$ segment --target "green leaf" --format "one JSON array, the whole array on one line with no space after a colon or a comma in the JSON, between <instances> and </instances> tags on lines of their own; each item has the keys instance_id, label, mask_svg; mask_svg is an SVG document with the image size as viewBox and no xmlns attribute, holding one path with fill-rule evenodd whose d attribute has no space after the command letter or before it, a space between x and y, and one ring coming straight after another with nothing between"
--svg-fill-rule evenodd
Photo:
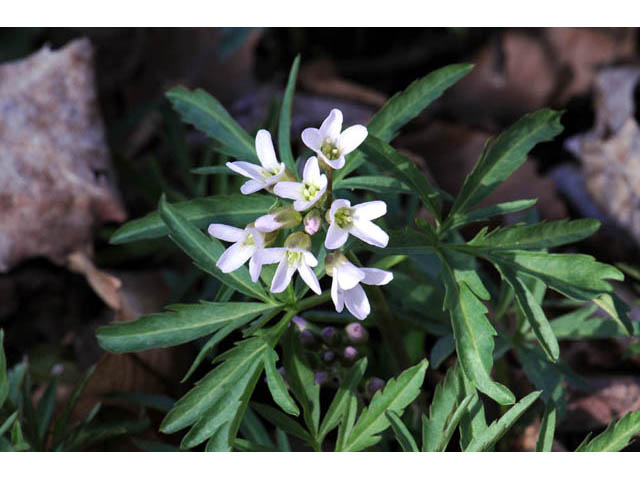
<instances>
[{"instance_id":1,"label":"green leaf","mask_svg":"<svg viewBox=\"0 0 640 480\"><path fill-rule=\"evenodd\" d=\"M251 405L253 409L265 419L285 432L298 438L310 445L313 444L313 440L308 432L297 422L280 411L267 405L255 402L252 402Z\"/></svg>"},{"instance_id":2,"label":"green leaf","mask_svg":"<svg viewBox=\"0 0 640 480\"><path fill-rule=\"evenodd\" d=\"M448 421L445 429L441 436L441 441L437 447L437 451L446 452L446 448L449 443L454 432L471 403L475 399L475 395L472 394L464 398L453 413Z\"/></svg>"},{"instance_id":3,"label":"green leaf","mask_svg":"<svg viewBox=\"0 0 640 480\"><path fill-rule=\"evenodd\" d=\"M629 412L621 418L616 421L610 423L604 432L594 438L589 442L579 447L577 451L584 452L617 452L627 447L633 437L640 434L640 412Z\"/></svg>"},{"instance_id":4,"label":"green leaf","mask_svg":"<svg viewBox=\"0 0 640 480\"><path fill-rule=\"evenodd\" d=\"M346 440L349 436L355 424L358 411L358 398L354 392L348 392L347 396L347 405L339 427L335 450L337 452L344 451L344 445Z\"/></svg>"},{"instance_id":5,"label":"green leaf","mask_svg":"<svg viewBox=\"0 0 640 480\"><path fill-rule=\"evenodd\" d=\"M518 212L532 207L537 201L537 199L526 199L502 203L480 208L463 213L458 213L453 216L451 222L450 229L456 229L464 225L476 222L488 220L491 216L503 215Z\"/></svg>"},{"instance_id":6,"label":"green leaf","mask_svg":"<svg viewBox=\"0 0 640 480\"><path fill-rule=\"evenodd\" d=\"M151 409L166 413L172 409L175 404L174 399L166 395L143 393L145 392L118 392L108 393L102 396L111 402L136 406L147 409Z\"/></svg>"},{"instance_id":7,"label":"green leaf","mask_svg":"<svg viewBox=\"0 0 640 480\"><path fill-rule=\"evenodd\" d=\"M446 335L438 338L431 351L430 359L430 363L433 369L439 368L444 361L455 351L455 341L453 335Z\"/></svg>"},{"instance_id":8,"label":"green leaf","mask_svg":"<svg viewBox=\"0 0 640 480\"><path fill-rule=\"evenodd\" d=\"M592 235L600 227L600 222L592 219L581 219L572 221L565 220L550 222L545 222L531 225L519 224L495 229L488 233L486 228L482 229L467 245L479 248L517 250L539 250L567 244L579 241Z\"/></svg>"},{"instance_id":9,"label":"green leaf","mask_svg":"<svg viewBox=\"0 0 640 480\"><path fill-rule=\"evenodd\" d=\"M227 174L231 174L235 173L225 165L214 165L212 166L207 166L195 168L189 171L192 173L199 175L208 175Z\"/></svg>"},{"instance_id":10,"label":"green leaf","mask_svg":"<svg viewBox=\"0 0 640 480\"><path fill-rule=\"evenodd\" d=\"M627 314L631 308L623 302L618 296L612 293L605 293L593 299L593 302L609 314L611 318L615 320L625 330L628 335L633 336L638 327L636 323L634 327L634 325L629 318Z\"/></svg>"},{"instance_id":11,"label":"green leaf","mask_svg":"<svg viewBox=\"0 0 640 480\"><path fill-rule=\"evenodd\" d=\"M515 401L515 397L505 386L493 381L490 375L493 364L494 341L492 337L498 334L486 317L487 309L477 296L480 292L479 287L469 283L469 275L473 270L463 271L456 269L450 265L456 260L441 252L443 263L443 278L446 289L445 308L449 310L459 360L465 375L473 384L476 388L502 404L510 404ZM479 278L473 282L480 282Z\"/></svg>"},{"instance_id":12,"label":"green leaf","mask_svg":"<svg viewBox=\"0 0 640 480\"><path fill-rule=\"evenodd\" d=\"M418 448L413 437L406 426L395 412L391 410L385 411L385 415L393 430L396 439L405 452L418 452Z\"/></svg>"},{"instance_id":13,"label":"green leaf","mask_svg":"<svg viewBox=\"0 0 640 480\"><path fill-rule=\"evenodd\" d=\"M404 229L406 230L393 230L388 232L390 240L387 248L379 248L366 245L364 246L373 251L382 255L433 255L438 244L438 240L427 233L415 230Z\"/></svg>"},{"instance_id":14,"label":"green leaf","mask_svg":"<svg viewBox=\"0 0 640 480\"><path fill-rule=\"evenodd\" d=\"M300 55L297 55L292 65L280 110L278 130L278 143L280 158L287 168L298 178L298 175L293 154L291 148L290 138L291 122L291 114L292 104L295 87L300 61Z\"/></svg>"},{"instance_id":15,"label":"green leaf","mask_svg":"<svg viewBox=\"0 0 640 480\"><path fill-rule=\"evenodd\" d=\"M273 448L275 447L270 435L260 418L249 405L248 406L242 419L240 427L240 431L243 435L253 442Z\"/></svg>"},{"instance_id":16,"label":"green leaf","mask_svg":"<svg viewBox=\"0 0 640 480\"><path fill-rule=\"evenodd\" d=\"M258 217L268 212L275 204L273 197L255 194L247 196L240 194L220 195L200 198L172 204L172 208L187 221L198 228L203 228L212 223L221 223L244 228L245 225L253 221ZM138 219L133 220L120 227L110 238L110 244L121 244L139 240L163 237L169 233L169 229L162 219L160 213L156 211Z\"/></svg>"},{"instance_id":17,"label":"green leaf","mask_svg":"<svg viewBox=\"0 0 640 480\"><path fill-rule=\"evenodd\" d=\"M100 327L97 331L98 340L102 348L115 353L120 353L145 350L153 348L166 347L182 344L210 334L236 321L242 321L247 322L264 312L275 309L273 305L255 302L231 302L223 303L201 302L200 304L172 305L167 307L168 312L146 315L132 322L118 323L107 326Z\"/></svg>"},{"instance_id":18,"label":"green leaf","mask_svg":"<svg viewBox=\"0 0 640 480\"><path fill-rule=\"evenodd\" d=\"M263 367L263 357L267 344L263 338L253 337L238 343L230 350L218 357L221 363L201 380L185 395L178 401L162 422L160 430L165 433L173 433L188 426L193 426L182 440L182 446L187 449L196 446L210 438L215 440L211 446L216 450L230 450L239 426L238 414L243 414L252 391Z\"/></svg>"},{"instance_id":19,"label":"green leaf","mask_svg":"<svg viewBox=\"0 0 640 480\"><path fill-rule=\"evenodd\" d=\"M140 434L149 428L151 422L146 418L134 421L128 420L119 420L84 426L77 431L76 435L71 442L65 445L65 451L77 451L90 448L88 447L98 444L119 436L130 436Z\"/></svg>"},{"instance_id":20,"label":"green leaf","mask_svg":"<svg viewBox=\"0 0 640 480\"><path fill-rule=\"evenodd\" d=\"M54 425L53 436L53 444L56 444L62 437L77 403L89 380L96 370L96 366L94 364L86 371L74 389L66 403L63 413L58 417Z\"/></svg>"},{"instance_id":21,"label":"green leaf","mask_svg":"<svg viewBox=\"0 0 640 480\"><path fill-rule=\"evenodd\" d=\"M454 367L454 376L459 401L470 395L472 396L472 400L463 414L460 423L460 444L462 451L470 444L473 439L481 435L488 427L486 421L484 407L477 391L471 382L466 378L462 369L458 362Z\"/></svg>"},{"instance_id":22,"label":"green leaf","mask_svg":"<svg viewBox=\"0 0 640 480\"><path fill-rule=\"evenodd\" d=\"M318 435L321 443L326 435L338 425L348 409L350 394L355 395L357 392L357 387L366 370L368 362L366 356L360 359L349 369L341 383L323 419Z\"/></svg>"},{"instance_id":23,"label":"green leaf","mask_svg":"<svg viewBox=\"0 0 640 480\"><path fill-rule=\"evenodd\" d=\"M189 222L162 196L159 203L159 209L162 219L169 229L170 238L188 255L193 259L196 266L215 277L224 283L248 296L265 301L271 301L259 282L252 282L247 267L243 266L230 273L224 274L215 264L225 249L217 239L207 236Z\"/></svg>"},{"instance_id":24,"label":"green leaf","mask_svg":"<svg viewBox=\"0 0 640 480\"><path fill-rule=\"evenodd\" d=\"M291 415L298 416L300 412L294 401L289 394L287 387L283 378L276 368L276 362L278 358L276 351L269 347L265 350L264 359L264 363L268 386L268 387L275 402L287 413Z\"/></svg>"},{"instance_id":25,"label":"green leaf","mask_svg":"<svg viewBox=\"0 0 640 480\"><path fill-rule=\"evenodd\" d=\"M224 153L232 157L257 163L258 161L253 140L247 133L229 114L220 102L203 90L199 89L192 91L180 86L171 89L165 94L175 109L182 117L185 122L193 125L222 144Z\"/></svg>"},{"instance_id":26,"label":"green leaf","mask_svg":"<svg viewBox=\"0 0 640 480\"><path fill-rule=\"evenodd\" d=\"M370 133L364 142L359 147L362 152L366 154L368 159L380 167L394 173L403 181L413 188L424 204L436 218L440 217L439 191L429 182L424 173L420 171L412 161L398 152L392 147Z\"/></svg>"},{"instance_id":27,"label":"green leaf","mask_svg":"<svg viewBox=\"0 0 640 480\"><path fill-rule=\"evenodd\" d=\"M467 211L469 207L477 205L524 163L530 150L538 143L550 140L562 131L560 120L561 113L548 109L543 109L531 114L526 115L498 137L489 150L484 152L473 170L466 179L450 211L446 224L450 225L457 213Z\"/></svg>"},{"instance_id":28,"label":"green leaf","mask_svg":"<svg viewBox=\"0 0 640 480\"><path fill-rule=\"evenodd\" d=\"M1 437L11 428L18 416L19 413L20 412L16 411L5 420L0 426L0 437Z\"/></svg>"},{"instance_id":29,"label":"green leaf","mask_svg":"<svg viewBox=\"0 0 640 480\"><path fill-rule=\"evenodd\" d=\"M418 364L404 371L396 378L390 380L382 391L378 391L373 397L368 407L364 409L344 443L343 450L348 451L360 451L377 443L380 439L380 433L390 426L389 421L385 415L385 411L391 410L399 414L420 394L420 390L428 364L427 360L423 360Z\"/></svg>"},{"instance_id":30,"label":"green leaf","mask_svg":"<svg viewBox=\"0 0 640 480\"><path fill-rule=\"evenodd\" d=\"M592 316L599 308L595 305L588 305L579 309L558 317L551 322L551 327L557 338L567 340L596 339L610 338L624 335L628 333L621 325L621 324L610 318L604 317ZM634 336L640 335L640 325L633 323L633 332Z\"/></svg>"},{"instance_id":31,"label":"green leaf","mask_svg":"<svg viewBox=\"0 0 640 480\"><path fill-rule=\"evenodd\" d=\"M481 451L485 451L492 447L513 425L530 406L540 396L541 392L537 391L531 393L519 401L514 405L499 419L495 421L480 435L472 440L465 450L469 452Z\"/></svg>"},{"instance_id":32,"label":"green leaf","mask_svg":"<svg viewBox=\"0 0 640 480\"><path fill-rule=\"evenodd\" d=\"M536 447L536 452L551 452L552 450L556 421L556 409L554 405L547 405L544 412L542 419Z\"/></svg>"},{"instance_id":33,"label":"green leaf","mask_svg":"<svg viewBox=\"0 0 640 480\"><path fill-rule=\"evenodd\" d=\"M551 363L545 355L533 346L522 342L515 350L525 374L529 380L538 390L542 391L541 398L547 406L553 406L561 418L564 415L566 408L565 392L563 386L565 375L558 364Z\"/></svg>"},{"instance_id":34,"label":"green leaf","mask_svg":"<svg viewBox=\"0 0 640 480\"><path fill-rule=\"evenodd\" d=\"M360 176L343 179L334 183L334 191L342 189L349 190L358 189L372 191L378 193L397 193L410 194L414 192L403 182L392 177L384 176Z\"/></svg>"},{"instance_id":35,"label":"green leaf","mask_svg":"<svg viewBox=\"0 0 640 480\"><path fill-rule=\"evenodd\" d=\"M3 329L0 329L0 408L2 407L9 393L9 381L7 371L7 366L6 359L4 351L4 333Z\"/></svg>"},{"instance_id":36,"label":"green leaf","mask_svg":"<svg viewBox=\"0 0 640 480\"><path fill-rule=\"evenodd\" d=\"M39 443L44 447L46 438L52 418L54 412L58 379L58 377L53 377L39 401L36 408L36 415L37 435Z\"/></svg>"}]
</instances>

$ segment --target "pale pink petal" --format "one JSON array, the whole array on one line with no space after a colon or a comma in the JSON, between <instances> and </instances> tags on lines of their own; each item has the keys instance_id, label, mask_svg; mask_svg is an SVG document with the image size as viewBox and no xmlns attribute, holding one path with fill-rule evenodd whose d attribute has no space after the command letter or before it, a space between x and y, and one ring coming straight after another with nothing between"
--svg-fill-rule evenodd
<instances>
[{"instance_id":1,"label":"pale pink petal","mask_svg":"<svg viewBox=\"0 0 640 480\"><path fill-rule=\"evenodd\" d=\"M321 147L323 142L323 138L321 134L319 129L313 128L307 128L302 131L301 137L303 142L307 147L313 151L319 151Z\"/></svg>"},{"instance_id":2,"label":"pale pink petal","mask_svg":"<svg viewBox=\"0 0 640 480\"><path fill-rule=\"evenodd\" d=\"M344 291L345 303L348 310L359 320L363 320L370 314L370 305L362 285L358 285L351 290Z\"/></svg>"},{"instance_id":3,"label":"pale pink petal","mask_svg":"<svg viewBox=\"0 0 640 480\"><path fill-rule=\"evenodd\" d=\"M242 185L240 189L242 194L247 195L254 193L264 188L265 186L264 182L256 180L249 180Z\"/></svg>"},{"instance_id":4,"label":"pale pink petal","mask_svg":"<svg viewBox=\"0 0 640 480\"><path fill-rule=\"evenodd\" d=\"M262 129L257 132L255 142L255 146L257 155L263 167L270 172L278 171L279 167L273 144L271 134L266 130Z\"/></svg>"},{"instance_id":5,"label":"pale pink petal","mask_svg":"<svg viewBox=\"0 0 640 480\"><path fill-rule=\"evenodd\" d=\"M329 115L323 122L320 128L320 132L323 139L328 139L333 142L337 141L342 128L343 118L342 112L338 109L332 109Z\"/></svg>"},{"instance_id":6,"label":"pale pink petal","mask_svg":"<svg viewBox=\"0 0 640 480\"><path fill-rule=\"evenodd\" d=\"M355 150L366 138L368 133L366 127L359 125L355 125L348 128L341 133L337 142L337 146L342 155L346 155Z\"/></svg>"},{"instance_id":7,"label":"pale pink petal","mask_svg":"<svg viewBox=\"0 0 640 480\"><path fill-rule=\"evenodd\" d=\"M383 201L371 201L356 205L353 207L355 211L357 218L368 220L372 220L381 217L387 213L387 204Z\"/></svg>"},{"instance_id":8,"label":"pale pink petal","mask_svg":"<svg viewBox=\"0 0 640 480\"><path fill-rule=\"evenodd\" d=\"M361 282L368 285L385 285L389 283L393 278L393 274L394 273L375 268L361 268L360 270L364 273L365 277Z\"/></svg>"},{"instance_id":9,"label":"pale pink petal","mask_svg":"<svg viewBox=\"0 0 640 480\"><path fill-rule=\"evenodd\" d=\"M347 240L349 231L340 228L334 223L330 223L325 240L325 247L330 250L334 250L340 248Z\"/></svg>"},{"instance_id":10,"label":"pale pink petal","mask_svg":"<svg viewBox=\"0 0 640 480\"><path fill-rule=\"evenodd\" d=\"M277 263L282 261L285 256L286 252L285 248L280 247L278 248L269 248L258 250L256 253L256 261L260 263L261 265Z\"/></svg>"},{"instance_id":11,"label":"pale pink petal","mask_svg":"<svg viewBox=\"0 0 640 480\"><path fill-rule=\"evenodd\" d=\"M313 271L305 262L301 262L298 267L298 271L301 277L306 284L310 287L312 291L319 295L322 293L319 283L318 279Z\"/></svg>"},{"instance_id":12,"label":"pale pink petal","mask_svg":"<svg viewBox=\"0 0 640 480\"><path fill-rule=\"evenodd\" d=\"M235 227L222 224L210 224L208 228L208 233L212 236L218 239L229 242L238 242L243 241L246 237L247 233L243 230Z\"/></svg>"},{"instance_id":13,"label":"pale pink petal","mask_svg":"<svg viewBox=\"0 0 640 480\"><path fill-rule=\"evenodd\" d=\"M390 237L377 225L367 220L362 220L355 223L351 227L349 233L350 233L363 241L377 247L383 248L387 246Z\"/></svg>"},{"instance_id":14,"label":"pale pink petal","mask_svg":"<svg viewBox=\"0 0 640 480\"><path fill-rule=\"evenodd\" d=\"M223 252L216 264L217 267L224 273L230 273L243 265L251 257L255 250L255 246L251 245L245 245L242 243L235 243Z\"/></svg>"},{"instance_id":15,"label":"pale pink petal","mask_svg":"<svg viewBox=\"0 0 640 480\"><path fill-rule=\"evenodd\" d=\"M334 269L334 278L337 277L339 287L343 290L349 290L353 288L365 278L365 274L358 268L349 262L345 262L338 267Z\"/></svg>"},{"instance_id":16,"label":"pale pink petal","mask_svg":"<svg viewBox=\"0 0 640 480\"><path fill-rule=\"evenodd\" d=\"M267 233L272 232L281 228L282 224L275 220L276 216L275 214L267 214L262 216L255 220L254 224L257 230L261 232L265 232Z\"/></svg>"},{"instance_id":17,"label":"pale pink petal","mask_svg":"<svg viewBox=\"0 0 640 480\"><path fill-rule=\"evenodd\" d=\"M226 166L234 172L251 179L257 180L261 180L263 177L262 172L263 168L258 165L249 162L241 161L237 161L235 162L227 162Z\"/></svg>"},{"instance_id":18,"label":"pale pink petal","mask_svg":"<svg viewBox=\"0 0 640 480\"><path fill-rule=\"evenodd\" d=\"M281 197L295 200L299 199L303 199L303 184L297 182L283 181L276 184L274 188L274 192L276 195Z\"/></svg>"},{"instance_id":19,"label":"pale pink petal","mask_svg":"<svg viewBox=\"0 0 640 480\"><path fill-rule=\"evenodd\" d=\"M285 257L279 264L274 275L271 286L270 290L274 293L279 293L285 290L291 281L295 268L289 266L289 263Z\"/></svg>"}]
</instances>

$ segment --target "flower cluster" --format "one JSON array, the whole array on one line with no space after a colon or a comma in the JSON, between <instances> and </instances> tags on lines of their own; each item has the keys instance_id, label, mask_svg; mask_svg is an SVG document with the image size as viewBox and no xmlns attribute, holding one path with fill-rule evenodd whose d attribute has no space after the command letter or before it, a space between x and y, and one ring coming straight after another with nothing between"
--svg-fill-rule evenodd
<instances>
[{"instance_id":1,"label":"flower cluster","mask_svg":"<svg viewBox=\"0 0 640 480\"><path fill-rule=\"evenodd\" d=\"M331 296L337 311L341 312L345 308L361 321L370 314L370 305L362 285L385 285L393 279L392 273L374 268L360 268L351 263L340 250L351 235L369 244L383 248L388 245L389 236L372 221L386 214L386 204L382 201L372 201L354 205L345 199L332 199L332 171L343 168L346 162L345 156L352 152L367 138L367 128L361 125L354 125L342 131L343 116L340 110L334 108L319 128L306 128L301 135L304 144L316 154L306 160L300 182L277 158L270 133L265 130L258 131L255 141L256 152L261 165L242 161L228 162L226 167L249 179L240 189L246 195L265 189L279 197L293 202L258 218L243 229L220 224L211 224L208 229L209 235L232 244L219 258L217 266L227 274L248 262L252 281L258 281L263 265L278 264L269 289L274 293L283 292L290 283L294 274L298 272L303 281L317 294L321 294L321 288L314 269L319 263L311 250L311 236L325 229L324 247L330 251L325 258L325 271L332 279ZM281 246L274 246L279 231L292 230Z\"/></svg>"}]
</instances>

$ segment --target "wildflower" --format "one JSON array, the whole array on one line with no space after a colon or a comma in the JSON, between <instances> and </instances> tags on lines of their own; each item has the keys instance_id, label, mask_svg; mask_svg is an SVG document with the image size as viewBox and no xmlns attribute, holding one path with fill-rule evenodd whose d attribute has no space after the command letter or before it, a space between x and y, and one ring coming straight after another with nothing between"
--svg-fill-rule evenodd
<instances>
[{"instance_id":1,"label":"wildflower","mask_svg":"<svg viewBox=\"0 0 640 480\"><path fill-rule=\"evenodd\" d=\"M256 152L262 166L257 165L253 163L243 161L227 162L226 166L230 169L239 174L250 179L240 187L242 194L247 195L272 186L282 179L286 169L284 163L278 163L270 133L266 130L262 129L257 132L255 143Z\"/></svg>"},{"instance_id":2,"label":"wildflower","mask_svg":"<svg viewBox=\"0 0 640 480\"><path fill-rule=\"evenodd\" d=\"M273 232L279 229L285 229L292 228L300 224L302 220L300 213L290 206L286 206L275 210L271 213L262 216L255 220L255 228L262 232Z\"/></svg>"},{"instance_id":3,"label":"wildflower","mask_svg":"<svg viewBox=\"0 0 640 480\"><path fill-rule=\"evenodd\" d=\"M343 118L342 112L337 109L332 109L329 115L324 121L319 129L313 128L308 128L303 131L301 136L305 145L319 155L320 159L334 169L339 169L343 167L345 163L345 156L355 150L365 139L368 133L366 128L362 125L355 125L348 128L341 133Z\"/></svg>"},{"instance_id":4,"label":"wildflower","mask_svg":"<svg viewBox=\"0 0 640 480\"><path fill-rule=\"evenodd\" d=\"M243 265L250 259L249 266L249 270L252 281L256 282L260 275L262 265L258 262L256 254L264 249L265 241L265 234L257 230L253 224L249 224L244 230L239 228L234 227L221 224L211 224L208 228L208 233L215 238L228 242L235 242L230 247L226 249L217 261L216 265L223 273L229 273L234 271Z\"/></svg>"},{"instance_id":5,"label":"wildflower","mask_svg":"<svg viewBox=\"0 0 640 480\"><path fill-rule=\"evenodd\" d=\"M267 264L279 263L273 278L270 290L274 293L278 293L284 291L291 281L293 275L297 269L303 281L316 293L320 295L321 291L318 280L312 268L317 266L317 259L309 250L311 246L311 240L309 236L302 232L297 232L290 235L287 239L283 248L270 248L264 249L259 252L259 260L260 265Z\"/></svg>"},{"instance_id":6,"label":"wildflower","mask_svg":"<svg viewBox=\"0 0 640 480\"><path fill-rule=\"evenodd\" d=\"M317 157L310 157L306 162L303 173L303 181L299 182L281 181L274 188L274 193L280 197L294 200L294 208L298 211L305 211L315 204L324 194L326 190L328 181L326 175L320 173Z\"/></svg>"},{"instance_id":7,"label":"wildflower","mask_svg":"<svg viewBox=\"0 0 640 480\"><path fill-rule=\"evenodd\" d=\"M327 274L333 277L331 292L331 296L337 312L342 312L345 305L350 313L360 320L366 319L370 312L370 304L361 283L369 285L385 285L393 279L393 273L374 268L359 268L350 263L341 253L337 252L326 257L325 266Z\"/></svg>"},{"instance_id":8,"label":"wildflower","mask_svg":"<svg viewBox=\"0 0 640 480\"><path fill-rule=\"evenodd\" d=\"M333 201L330 209L328 215L329 228L325 239L325 248L332 250L339 248L346 242L349 234L353 235L369 244L383 248L387 246L389 239L388 235L378 226L371 221L386 214L387 209L385 201L375 201L367 202L351 207L350 201L343 199L338 199Z\"/></svg>"},{"instance_id":9,"label":"wildflower","mask_svg":"<svg viewBox=\"0 0 640 480\"><path fill-rule=\"evenodd\" d=\"M313 235L319 231L322 225L322 220L320 214L318 210L315 209L308 212L305 216L303 220L304 228L305 232L310 235Z\"/></svg>"}]
</instances>

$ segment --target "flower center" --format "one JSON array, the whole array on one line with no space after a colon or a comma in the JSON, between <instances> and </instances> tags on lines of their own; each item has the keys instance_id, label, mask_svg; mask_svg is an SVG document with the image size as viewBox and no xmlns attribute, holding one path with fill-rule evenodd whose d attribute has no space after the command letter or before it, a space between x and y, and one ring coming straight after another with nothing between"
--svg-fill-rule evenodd
<instances>
[{"instance_id":1,"label":"flower center","mask_svg":"<svg viewBox=\"0 0 640 480\"><path fill-rule=\"evenodd\" d=\"M270 170L263 168L261 172L262 177L263 177L266 179L268 179L276 175L279 172L276 170Z\"/></svg>"},{"instance_id":2,"label":"flower center","mask_svg":"<svg viewBox=\"0 0 640 480\"><path fill-rule=\"evenodd\" d=\"M301 260L303 255L302 252L291 251L287 251L287 257L288 263L291 268L295 267Z\"/></svg>"},{"instance_id":3,"label":"flower center","mask_svg":"<svg viewBox=\"0 0 640 480\"><path fill-rule=\"evenodd\" d=\"M309 183L304 182L303 187L303 197L306 201L310 201L315 197L319 190L319 189L316 185Z\"/></svg>"},{"instance_id":4,"label":"flower center","mask_svg":"<svg viewBox=\"0 0 640 480\"><path fill-rule=\"evenodd\" d=\"M340 151L337 146L328 140L325 140L321 148L321 151L328 160L337 160L340 156Z\"/></svg>"},{"instance_id":5,"label":"flower center","mask_svg":"<svg viewBox=\"0 0 640 480\"><path fill-rule=\"evenodd\" d=\"M254 234L248 233L246 237L243 242L243 245L250 246L251 246L255 245L255 241L253 235Z\"/></svg>"},{"instance_id":6,"label":"flower center","mask_svg":"<svg viewBox=\"0 0 640 480\"><path fill-rule=\"evenodd\" d=\"M338 227L344 229L348 227L353 224L353 209L346 207L341 207L334 213L334 220Z\"/></svg>"}]
</instances>

